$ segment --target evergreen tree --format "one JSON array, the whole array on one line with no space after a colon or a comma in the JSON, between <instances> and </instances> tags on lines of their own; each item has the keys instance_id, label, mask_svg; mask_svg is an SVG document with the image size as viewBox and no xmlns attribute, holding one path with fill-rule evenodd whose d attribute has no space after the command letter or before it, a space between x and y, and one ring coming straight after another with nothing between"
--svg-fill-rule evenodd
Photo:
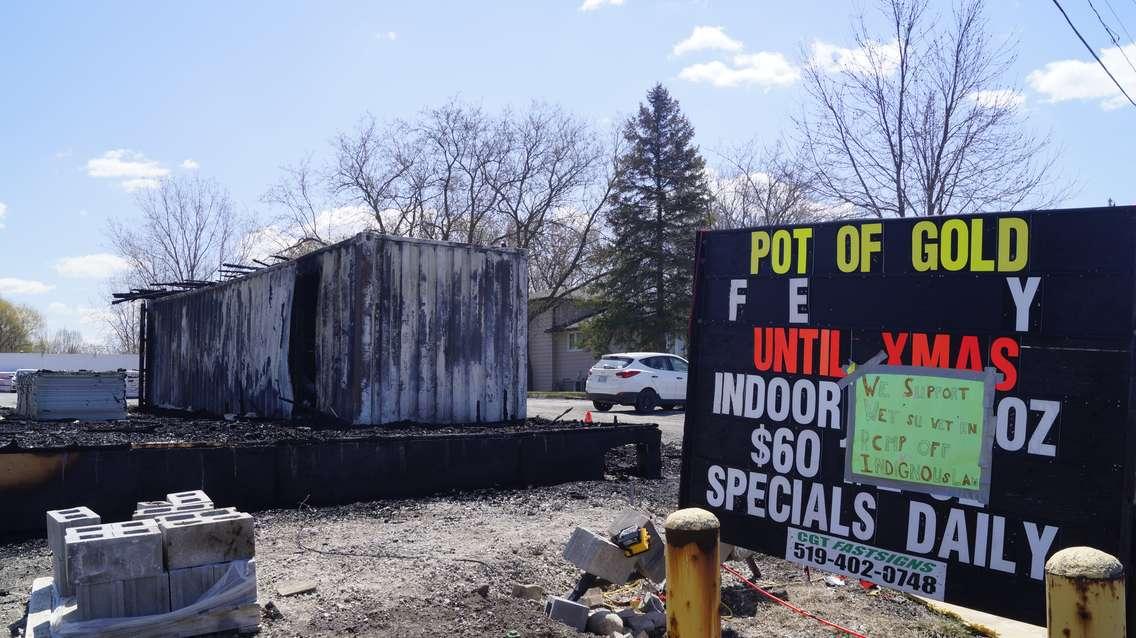
<instances>
[{"instance_id":1,"label":"evergreen tree","mask_svg":"<svg viewBox=\"0 0 1136 638\"><path fill-rule=\"evenodd\" d=\"M618 172L607 220L614 237L610 255L612 270L599 295L607 309L590 327L588 341L593 350L607 350L612 343L663 352L669 335L685 335L691 306L696 231L708 224L711 199L704 161L693 141L695 131L667 90L660 83L647 93L647 104L641 104L637 116L629 119L622 132L629 149L618 160Z\"/></svg>"}]
</instances>

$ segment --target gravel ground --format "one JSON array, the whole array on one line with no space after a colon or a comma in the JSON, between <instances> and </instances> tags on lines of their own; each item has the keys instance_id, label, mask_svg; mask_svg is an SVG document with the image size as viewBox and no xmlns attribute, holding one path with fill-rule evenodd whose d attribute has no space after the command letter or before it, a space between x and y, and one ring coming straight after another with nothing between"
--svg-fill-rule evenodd
<instances>
[{"instance_id":1,"label":"gravel ground","mask_svg":"<svg viewBox=\"0 0 1136 638\"><path fill-rule=\"evenodd\" d=\"M664 450L664 480L644 480L624 472L632 457L612 455L606 479L525 490L488 490L441 495L417 500L386 500L347 506L268 511L256 513L258 580L261 605L272 602L284 617L262 620L262 636L441 636L502 637L511 629L528 638L579 636L572 630L543 617L540 603L510 597L513 583L536 583L552 594L570 591L580 573L560 557L564 544L575 525L602 531L621 508L640 507L661 520L677 502L678 447L667 445ZM857 587L827 588L814 572L812 583L806 582L801 569L777 558L757 557L766 582L783 585L791 602L830 620L874 637L938 636L956 638L980 635L902 595L887 591L866 592ZM762 599L724 575L724 600L734 615L724 621L725 635L746 637L833 636L836 632ZM0 622L6 625L21 618L32 578L50 572L50 556L43 540L0 546ZM318 586L315 592L279 598L275 588L284 582L312 579Z\"/></svg>"}]
</instances>

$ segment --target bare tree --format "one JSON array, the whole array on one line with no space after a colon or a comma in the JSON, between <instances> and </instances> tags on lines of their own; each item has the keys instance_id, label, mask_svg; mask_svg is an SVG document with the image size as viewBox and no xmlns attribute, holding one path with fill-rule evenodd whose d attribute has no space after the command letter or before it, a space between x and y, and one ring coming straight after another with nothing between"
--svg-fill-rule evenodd
<instances>
[{"instance_id":1,"label":"bare tree","mask_svg":"<svg viewBox=\"0 0 1136 638\"><path fill-rule=\"evenodd\" d=\"M736 228L761 225L784 225L814 221L826 214L814 195L816 176L803 157L790 154L780 142L764 149L753 140L719 153L720 163L713 180L714 199L712 211L714 228Z\"/></svg>"},{"instance_id":2,"label":"bare tree","mask_svg":"<svg viewBox=\"0 0 1136 638\"><path fill-rule=\"evenodd\" d=\"M416 164L419 153L415 144L408 142L409 132L404 124L396 122L386 126L378 125L373 116L367 115L353 132L340 134L335 141L335 162L327 181L330 192L350 203L365 206L375 218L377 229L381 232L394 235L414 236L418 228L418 219L414 214L422 208L415 198L419 196L411 170Z\"/></svg>"},{"instance_id":3,"label":"bare tree","mask_svg":"<svg viewBox=\"0 0 1136 638\"><path fill-rule=\"evenodd\" d=\"M555 107L537 103L520 112L488 113L480 107L452 100L439 107L425 110L412 120L381 125L369 116L351 133L338 136L335 145L336 159L329 173L328 190L341 204L363 205L372 213L381 232L408 236L489 245L508 245L529 250L531 290L541 293L540 311L553 307L598 279L604 267L595 250L602 240L599 215L610 194L614 166L610 146L602 143L589 125ZM307 218L318 208L301 187L311 168L292 169L284 175L289 188L273 191L270 200Z\"/></svg>"},{"instance_id":4,"label":"bare tree","mask_svg":"<svg viewBox=\"0 0 1136 638\"><path fill-rule=\"evenodd\" d=\"M278 221L289 230L288 239L294 241L309 239L324 243L330 243L340 239L329 211L334 207L328 196L328 180L312 167L312 159L310 154L296 164L281 166L282 178L261 197L263 202L281 207L284 211Z\"/></svg>"},{"instance_id":5,"label":"bare tree","mask_svg":"<svg viewBox=\"0 0 1136 638\"><path fill-rule=\"evenodd\" d=\"M241 261L242 239L248 229L247 222L235 210L228 192L217 183L194 175L164 177L156 188L139 191L135 199L141 215L140 219L112 220L107 233L111 247L130 264L128 281L133 287L173 281L199 281L213 278L223 262Z\"/></svg>"},{"instance_id":6,"label":"bare tree","mask_svg":"<svg viewBox=\"0 0 1136 638\"><path fill-rule=\"evenodd\" d=\"M46 343L45 352L53 354L77 354L89 352L92 348L84 340L82 335L79 331L62 328L57 330L53 336Z\"/></svg>"},{"instance_id":7,"label":"bare tree","mask_svg":"<svg viewBox=\"0 0 1136 638\"><path fill-rule=\"evenodd\" d=\"M815 48L803 76L812 103L798 120L799 132L817 173L817 193L833 204L853 207L879 217L938 215L1047 205L1068 194L1053 171L1055 158L1048 138L1031 135L1020 106L1020 94L1004 81L1014 60L1014 43L995 41L988 33L982 0L962 0L947 20L929 13L926 0L883 0L882 5L888 32L876 37L861 14L854 26L855 49L830 58Z\"/></svg>"}]
</instances>

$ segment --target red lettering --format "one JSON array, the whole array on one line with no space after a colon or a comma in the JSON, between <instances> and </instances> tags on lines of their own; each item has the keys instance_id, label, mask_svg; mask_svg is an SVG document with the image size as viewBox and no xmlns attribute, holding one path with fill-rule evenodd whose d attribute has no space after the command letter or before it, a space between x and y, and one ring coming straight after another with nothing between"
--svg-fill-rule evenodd
<instances>
[{"instance_id":1,"label":"red lettering","mask_svg":"<svg viewBox=\"0 0 1136 638\"><path fill-rule=\"evenodd\" d=\"M943 368L949 368L950 336L946 334L937 334L934 338L934 345L929 348L928 335L924 333L913 333L912 338L912 365Z\"/></svg>"},{"instance_id":2,"label":"red lettering","mask_svg":"<svg viewBox=\"0 0 1136 638\"><path fill-rule=\"evenodd\" d=\"M772 328L766 328L754 327L754 365L757 370L768 371L772 364ZM763 340L763 330L765 334L765 338Z\"/></svg>"},{"instance_id":3,"label":"red lettering","mask_svg":"<svg viewBox=\"0 0 1136 638\"><path fill-rule=\"evenodd\" d=\"M787 329L780 328L775 332L776 342L774 364L776 371L794 374L797 372L798 365L797 356L797 328L791 328Z\"/></svg>"},{"instance_id":4,"label":"red lettering","mask_svg":"<svg viewBox=\"0 0 1136 638\"><path fill-rule=\"evenodd\" d=\"M885 347L888 357L887 365L902 365L902 356L908 337L908 333L904 332L900 333L896 336L889 332L883 332L882 335Z\"/></svg>"},{"instance_id":5,"label":"red lettering","mask_svg":"<svg viewBox=\"0 0 1136 638\"><path fill-rule=\"evenodd\" d=\"M818 329L812 328L800 328L798 332L802 346L802 374L813 374L814 345L819 334Z\"/></svg>"},{"instance_id":6,"label":"red lettering","mask_svg":"<svg viewBox=\"0 0 1136 638\"><path fill-rule=\"evenodd\" d=\"M970 369L976 371L982 371L982 365L978 337L969 335L962 337L960 348L955 368L960 369Z\"/></svg>"},{"instance_id":7,"label":"red lettering","mask_svg":"<svg viewBox=\"0 0 1136 638\"><path fill-rule=\"evenodd\" d=\"M1016 385L1017 373L1015 364L1008 359L1008 357L1018 357L1020 353L1020 347L1015 339L1008 337L999 337L992 342L991 349L991 363L1003 376L1003 380L995 386L998 391L1009 391Z\"/></svg>"}]
</instances>

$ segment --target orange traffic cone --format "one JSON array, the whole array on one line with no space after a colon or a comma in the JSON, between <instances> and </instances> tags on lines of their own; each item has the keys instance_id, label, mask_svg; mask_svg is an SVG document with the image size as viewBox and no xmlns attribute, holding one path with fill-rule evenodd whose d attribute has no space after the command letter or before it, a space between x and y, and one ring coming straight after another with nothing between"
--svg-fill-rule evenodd
<instances>
[{"instance_id":1,"label":"orange traffic cone","mask_svg":"<svg viewBox=\"0 0 1136 638\"><path fill-rule=\"evenodd\" d=\"M583 422L589 424L593 423L593 419L591 411L586 411L584 417Z\"/></svg>"}]
</instances>

